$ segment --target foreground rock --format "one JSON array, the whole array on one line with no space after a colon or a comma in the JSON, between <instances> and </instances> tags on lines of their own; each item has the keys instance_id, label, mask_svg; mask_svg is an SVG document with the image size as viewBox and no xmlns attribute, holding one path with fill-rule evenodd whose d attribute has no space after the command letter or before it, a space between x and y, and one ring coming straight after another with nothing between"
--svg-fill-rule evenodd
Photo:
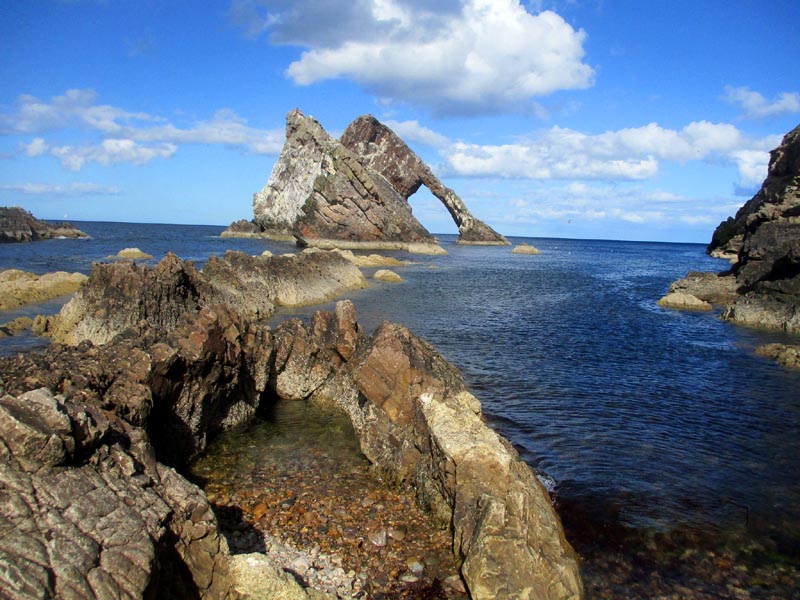
<instances>
[{"instance_id":1,"label":"foreground rock","mask_svg":"<svg viewBox=\"0 0 800 600\"><path fill-rule=\"evenodd\" d=\"M768 174L759 192L739 210L735 216L720 224L714 233L708 251L713 255L733 259L731 271L720 274L691 274L671 287L670 292L678 291L676 286L702 300L724 307L723 318L740 324L800 333L800 210L800 125L785 136L780 146L772 151Z\"/></svg>"},{"instance_id":2,"label":"foreground rock","mask_svg":"<svg viewBox=\"0 0 800 600\"><path fill-rule=\"evenodd\" d=\"M363 452L384 474L389 481L414 484L420 503L431 511L442 524L452 528L454 550L472 598L578 598L583 594L577 558L566 540L546 490L510 445L482 422L479 401L466 390L461 374L431 347L402 326L385 323L365 342L349 303L339 303L335 314L318 312L308 329L295 320L276 332L276 392L282 397L336 404L347 412L358 434Z\"/></svg>"},{"instance_id":3,"label":"foreground rock","mask_svg":"<svg viewBox=\"0 0 800 600\"><path fill-rule=\"evenodd\" d=\"M774 343L760 346L756 349L756 353L760 355L774 360L786 367L794 369L800 369L800 345L787 345Z\"/></svg>"},{"instance_id":4,"label":"foreground rock","mask_svg":"<svg viewBox=\"0 0 800 600\"><path fill-rule=\"evenodd\" d=\"M0 399L0 491L4 500L0 509L0 584L4 597L15 598L191 598L230 598L230 588L225 540L216 533L216 518L202 493L171 469L157 462L144 432L96 406L53 396L48 390L35 390L15 397L7 395Z\"/></svg>"},{"instance_id":5,"label":"foreground rock","mask_svg":"<svg viewBox=\"0 0 800 600\"><path fill-rule=\"evenodd\" d=\"M204 496L169 466L181 468L218 432L246 422L270 398L314 402L346 411L358 433L362 450L390 482L413 484L419 500L452 533L453 547L465 584L472 598L579 598L583 592L576 557L566 540L547 493L510 445L482 422L479 401L467 392L460 373L430 346L400 325L384 324L369 339L360 331L351 302L338 302L335 312L317 312L308 326L294 319L273 331L223 304L205 305L202 300L220 292L220 284L200 279L175 257L167 258L151 271L123 264L99 271L109 284L117 281L134 301L100 304L110 322L124 323L118 312L146 306L136 322L103 345L53 346L43 352L0 359L0 372L8 397L0 426L4 504L0 505L0 521L4 532L19 531L20 535L0 537L4 561L19 567L0 572L4 589L19 590L18 597L228 597L232 585L228 553ZM50 391L34 403L24 393L43 387ZM113 292L100 293L94 281L85 287L95 295L120 300ZM99 527L103 534L90 541L87 534ZM137 292L132 282L145 282ZM264 597L250 588L251 597Z\"/></svg>"},{"instance_id":6,"label":"foreground rock","mask_svg":"<svg viewBox=\"0 0 800 600\"><path fill-rule=\"evenodd\" d=\"M88 238L89 236L68 223L64 223L57 225L52 225L36 219L30 212L18 207L0 207L0 243L7 242L26 242L62 238Z\"/></svg>"},{"instance_id":7,"label":"foreground rock","mask_svg":"<svg viewBox=\"0 0 800 600\"><path fill-rule=\"evenodd\" d=\"M77 273L57 272L40 275L15 269L11 269L0 272L0 310L9 310L28 304L44 302L62 296L73 293L89 278L85 274Z\"/></svg>"},{"instance_id":8,"label":"foreground rock","mask_svg":"<svg viewBox=\"0 0 800 600\"><path fill-rule=\"evenodd\" d=\"M473 216L459 196L451 189L444 186L427 165L390 129L370 115L363 115L354 120L343 133L340 140L343 145L353 151L366 166L383 176L399 192L406 202L423 184L438 199L444 204L459 230L458 244L509 245L508 240L481 221Z\"/></svg>"}]
</instances>

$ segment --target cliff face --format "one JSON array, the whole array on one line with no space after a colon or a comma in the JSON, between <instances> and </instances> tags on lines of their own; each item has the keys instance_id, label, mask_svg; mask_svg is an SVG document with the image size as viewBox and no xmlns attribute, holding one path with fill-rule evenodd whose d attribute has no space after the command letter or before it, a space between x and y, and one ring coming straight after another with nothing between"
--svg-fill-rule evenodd
<instances>
[{"instance_id":1,"label":"cliff face","mask_svg":"<svg viewBox=\"0 0 800 600\"><path fill-rule=\"evenodd\" d=\"M328 135L316 120L294 109L287 117L286 143L266 186L254 196L254 220L265 231L277 236L296 236L312 243L316 240L340 240L346 242L405 242L434 244L435 240L413 216L407 202L383 177L362 164L356 154Z\"/></svg>"},{"instance_id":2,"label":"cliff face","mask_svg":"<svg viewBox=\"0 0 800 600\"><path fill-rule=\"evenodd\" d=\"M721 223L715 231L707 251L714 256L729 258L733 261L731 271L714 278L689 277L673 284L671 291L683 291L708 302L726 306L722 317L740 324L800 332L800 125L784 137L779 147L772 151L768 174L759 192L740 209L735 216ZM726 301L719 302L719 290L724 290Z\"/></svg>"},{"instance_id":3,"label":"cliff face","mask_svg":"<svg viewBox=\"0 0 800 600\"><path fill-rule=\"evenodd\" d=\"M735 260L738 268L743 268L751 260L763 260L760 255L763 244L754 238L761 227L768 224L767 230L775 232L788 227L787 234L780 237L797 239L796 231L791 231L791 225L796 225L800 219L800 125L784 137L780 146L772 151L767 177L758 193L737 211L735 217L730 217L719 225L714 232L707 250L710 254ZM778 250L778 254L785 254L783 250Z\"/></svg>"},{"instance_id":4,"label":"cliff face","mask_svg":"<svg viewBox=\"0 0 800 600\"><path fill-rule=\"evenodd\" d=\"M402 244L435 245L435 238L413 217L408 198L424 184L446 206L460 231L460 243L509 244L505 238L474 217L454 191L444 186L421 159L393 132L370 116L359 117L347 129L340 140L332 139L315 119L294 110L287 116L286 143L265 187L254 195L254 223L271 237L301 238L309 244L371 247L402 248Z\"/></svg>"},{"instance_id":5,"label":"cliff face","mask_svg":"<svg viewBox=\"0 0 800 600\"><path fill-rule=\"evenodd\" d=\"M27 242L61 237L78 238L89 237L69 223L54 226L36 219L30 212L18 207L0 207L0 242Z\"/></svg>"}]
</instances>

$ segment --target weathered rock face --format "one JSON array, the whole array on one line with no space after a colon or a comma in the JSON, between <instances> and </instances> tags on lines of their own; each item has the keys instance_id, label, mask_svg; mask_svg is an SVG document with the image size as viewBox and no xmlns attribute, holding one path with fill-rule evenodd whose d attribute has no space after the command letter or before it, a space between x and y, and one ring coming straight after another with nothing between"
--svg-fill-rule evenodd
<instances>
[{"instance_id":1,"label":"weathered rock face","mask_svg":"<svg viewBox=\"0 0 800 600\"><path fill-rule=\"evenodd\" d=\"M36 390L16 397L7 395L0 399L0 520L0 588L8 598L75 598L79 599L124 598L230 598L230 585L225 542L217 532L215 516L200 490L154 459L153 451L142 431L96 407L55 397L48 390Z\"/></svg>"},{"instance_id":2,"label":"weathered rock face","mask_svg":"<svg viewBox=\"0 0 800 600\"><path fill-rule=\"evenodd\" d=\"M392 131L370 116L361 116L353 122L338 141L330 137L317 121L295 109L287 117L287 141L265 187L254 195L254 226L273 237L289 239L293 236L313 245L351 247L395 248L426 252L435 244L434 237L413 217L408 199L423 184L446 206L460 231L459 243L490 244L509 244L505 238L474 217L454 191L444 186L425 163ZM246 230L244 235L251 235L250 227L241 223L228 229L225 235L236 235L238 230Z\"/></svg>"},{"instance_id":3,"label":"weathered rock face","mask_svg":"<svg viewBox=\"0 0 800 600\"><path fill-rule=\"evenodd\" d=\"M787 223L796 222L800 214L800 190L800 125L784 137L780 146L772 151L767 177L758 193L738 210L735 217L730 217L721 223L713 233L712 240L708 247L708 252L713 255L737 258L740 263L748 255L740 256L740 252L744 249L746 239L763 224L769 222Z\"/></svg>"},{"instance_id":4,"label":"weathered rock face","mask_svg":"<svg viewBox=\"0 0 800 600\"><path fill-rule=\"evenodd\" d=\"M7 242L28 242L62 237L73 238L85 238L89 236L68 223L57 225L51 225L38 220L30 212L18 207L0 207L0 243Z\"/></svg>"},{"instance_id":5,"label":"weathered rock face","mask_svg":"<svg viewBox=\"0 0 800 600\"><path fill-rule=\"evenodd\" d=\"M715 279L711 274L704 280L696 274L689 274L695 285L685 290L703 300L725 306L723 318L746 325L800 332L800 125L785 136L780 146L772 151L768 175L759 192L738 211L735 217L723 222L715 231L708 250L712 255L730 258L734 261L730 272L716 277L716 284L724 281L722 293L703 294L707 283Z\"/></svg>"},{"instance_id":6,"label":"weathered rock face","mask_svg":"<svg viewBox=\"0 0 800 600\"><path fill-rule=\"evenodd\" d=\"M363 164L382 175L406 201L423 185L444 204L459 229L459 243L499 245L509 245L507 239L473 216L459 196L451 189L444 186L427 165L389 128L370 115L360 116L350 124L341 137L341 143L358 155Z\"/></svg>"},{"instance_id":7,"label":"weathered rock face","mask_svg":"<svg viewBox=\"0 0 800 600\"><path fill-rule=\"evenodd\" d=\"M281 236L298 236L310 243L317 239L350 242L390 242L435 243L434 239L412 215L408 204L385 179L362 164L356 154L328 135L317 121L295 109L287 115L286 144L268 182L262 191L254 195L255 222L265 230Z\"/></svg>"},{"instance_id":8,"label":"weathered rock face","mask_svg":"<svg viewBox=\"0 0 800 600\"><path fill-rule=\"evenodd\" d=\"M360 270L337 252L306 251L297 256L254 257L240 252L229 252L223 257L211 257L201 273L191 264L170 253L153 268L129 263L95 264L89 280L63 308L52 326L51 337L56 342L73 345L88 340L96 344L104 344L129 327L150 328L160 332L172 331L182 314L195 312L201 307L221 303L236 307L238 313L248 318L261 319L271 316L277 306L300 306L327 301L348 290L362 288L368 285Z\"/></svg>"}]
</instances>

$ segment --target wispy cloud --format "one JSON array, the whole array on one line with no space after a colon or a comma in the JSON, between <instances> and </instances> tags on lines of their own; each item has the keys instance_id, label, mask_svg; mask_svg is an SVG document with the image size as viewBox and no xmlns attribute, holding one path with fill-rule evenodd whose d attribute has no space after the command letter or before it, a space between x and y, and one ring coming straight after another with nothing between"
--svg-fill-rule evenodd
<instances>
[{"instance_id":1,"label":"wispy cloud","mask_svg":"<svg viewBox=\"0 0 800 600\"><path fill-rule=\"evenodd\" d=\"M0 114L0 132L9 135L38 134L35 138L22 145L22 150L29 158L49 154L59 159L66 168L77 171L90 162L105 165L128 163L144 164L157 158L173 157L181 145L192 144L221 145L257 154L279 154L284 140L284 130L267 130L250 127L245 120L229 109L218 110L210 119L194 121L187 126L177 126L161 117L98 103L96 93L92 90L73 89L46 102L28 94L20 96L13 110ZM50 132L70 130L75 137L94 137L79 144L52 145L44 139Z\"/></svg>"},{"instance_id":2,"label":"wispy cloud","mask_svg":"<svg viewBox=\"0 0 800 600\"><path fill-rule=\"evenodd\" d=\"M608 184L574 182L554 185L548 184L526 186L518 190L518 196L510 202L510 210L497 221L512 224L528 224L546 221L568 223L587 223L605 221L619 221L627 223L663 226L683 225L698 226L714 226L730 212L730 207L722 201L711 199L702 200L678 196L669 192L647 189L636 183Z\"/></svg>"},{"instance_id":3,"label":"wispy cloud","mask_svg":"<svg viewBox=\"0 0 800 600\"><path fill-rule=\"evenodd\" d=\"M741 108L744 118L753 119L761 119L789 114L800 113L800 93L794 92L782 92L771 103L761 94L746 87L740 87L726 86L722 98L727 102Z\"/></svg>"},{"instance_id":4,"label":"wispy cloud","mask_svg":"<svg viewBox=\"0 0 800 600\"><path fill-rule=\"evenodd\" d=\"M59 184L45 183L29 183L12 184L0 185L0 190L13 192L27 195L76 196L101 195L117 195L121 193L120 187L110 186L87 182L79 182Z\"/></svg>"},{"instance_id":5,"label":"wispy cloud","mask_svg":"<svg viewBox=\"0 0 800 600\"><path fill-rule=\"evenodd\" d=\"M287 75L298 85L308 85L324 80L342 78L354 81L386 102L400 102L427 108L437 114L505 113L509 112L542 113L542 109L533 99L561 90L583 89L593 85L594 69L584 62L584 31L576 30L555 12L529 13L518 0L476 0L431 2L427 1L385 0L370 3L299 1L269 11L258 3L239 0L235 17L250 35L265 30L273 43L292 44L307 48L287 69Z\"/></svg>"}]
</instances>

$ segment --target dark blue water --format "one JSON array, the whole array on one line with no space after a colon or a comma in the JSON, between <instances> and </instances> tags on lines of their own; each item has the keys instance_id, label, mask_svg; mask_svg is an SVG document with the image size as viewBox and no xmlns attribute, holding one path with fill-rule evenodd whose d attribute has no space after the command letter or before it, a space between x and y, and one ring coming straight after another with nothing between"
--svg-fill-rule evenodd
<instances>
[{"instance_id":1,"label":"dark blue water","mask_svg":"<svg viewBox=\"0 0 800 600\"><path fill-rule=\"evenodd\" d=\"M716 315L672 311L655 306L672 281L692 270L723 270L728 264L705 256L703 245L547 239L528 239L543 252L535 256L513 255L507 247L456 246L453 236L441 236L447 257L405 256L418 263L398 270L406 281L401 284L377 284L351 296L368 331L385 319L401 322L429 341L462 370L473 392L481 399L487 419L519 449L523 457L552 484L565 505L576 506L629 528L654 531L685 530L744 532L754 537L779 536L796 550L800 532L800 376L752 353L755 346L781 337L720 322ZM92 262L132 245L158 257L168 250L201 263L209 256L235 248L255 254L267 249L283 253L293 248L261 240L220 240L218 227L167 226L78 223L94 239L87 241L60 240L26 245L0 246L0 265L42 272L58 269L88 271Z\"/></svg>"}]
</instances>

